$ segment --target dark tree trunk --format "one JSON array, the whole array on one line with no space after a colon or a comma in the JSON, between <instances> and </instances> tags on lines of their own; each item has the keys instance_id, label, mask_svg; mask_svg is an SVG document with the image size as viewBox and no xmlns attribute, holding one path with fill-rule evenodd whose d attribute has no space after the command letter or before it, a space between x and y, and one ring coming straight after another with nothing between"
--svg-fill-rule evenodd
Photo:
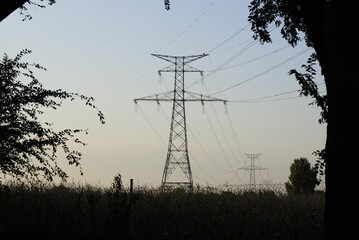
<instances>
[{"instance_id":1,"label":"dark tree trunk","mask_svg":"<svg viewBox=\"0 0 359 240\"><path fill-rule=\"evenodd\" d=\"M326 162L326 211L325 219L326 239L359 239L354 237L358 232L359 224L358 226L359 203L357 181L358 183L358 158L356 155L358 146L358 121L356 118L358 115L358 97L359 93L358 88L358 78L357 74L351 74L355 68L353 60L345 59L342 53L333 54L333 59L328 64L325 70L328 74L327 82L328 102L329 109L325 160Z\"/></svg>"},{"instance_id":2,"label":"dark tree trunk","mask_svg":"<svg viewBox=\"0 0 359 240\"><path fill-rule=\"evenodd\" d=\"M359 224L358 220L359 208L358 187L359 159L356 155L359 144L358 138L359 134L358 127L359 123L357 119L359 111L359 76L357 68L358 46L356 39L356 35L359 23L357 10L353 4L347 4L346 1L333 1L329 11L318 15L322 18L316 20L321 24L311 24L312 28L308 28L308 33L314 45L326 82L328 103L327 135L325 160L326 164L326 195L325 218L325 239L359 239ZM306 25L310 26L309 21Z\"/></svg>"},{"instance_id":3,"label":"dark tree trunk","mask_svg":"<svg viewBox=\"0 0 359 240\"><path fill-rule=\"evenodd\" d=\"M3 1L0 8L0 22L10 15L13 12L27 2L29 1L27 0L6 0L8 1Z\"/></svg>"}]
</instances>

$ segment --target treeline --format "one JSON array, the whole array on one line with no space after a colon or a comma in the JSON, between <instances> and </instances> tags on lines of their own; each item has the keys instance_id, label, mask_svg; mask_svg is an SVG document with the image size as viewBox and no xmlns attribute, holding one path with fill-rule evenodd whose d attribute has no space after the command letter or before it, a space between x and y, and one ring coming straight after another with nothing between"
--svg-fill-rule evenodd
<instances>
[{"instance_id":1,"label":"treeline","mask_svg":"<svg viewBox=\"0 0 359 240\"><path fill-rule=\"evenodd\" d=\"M316 192L312 194L280 194L269 191L242 191L238 192L217 190L198 186L191 192L180 189L165 192L158 189L135 186L132 196L128 188L105 188L88 185L62 185L36 184L29 185L17 183L2 183L0 187L0 230L2 235L7 234L14 237L24 234L28 237L33 235L39 239L43 236L61 239L68 236L96 239L130 239L203 239L321 239L323 231L324 206L325 200L323 192Z\"/></svg>"}]
</instances>

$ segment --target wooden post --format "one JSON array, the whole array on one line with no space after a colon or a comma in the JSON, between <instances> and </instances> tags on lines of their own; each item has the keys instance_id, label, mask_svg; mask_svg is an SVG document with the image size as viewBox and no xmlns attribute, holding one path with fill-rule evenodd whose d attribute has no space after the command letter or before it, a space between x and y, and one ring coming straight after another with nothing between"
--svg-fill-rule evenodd
<instances>
[{"instance_id":1,"label":"wooden post","mask_svg":"<svg viewBox=\"0 0 359 240\"><path fill-rule=\"evenodd\" d=\"M130 196L129 209L130 207L129 211L130 213L129 226L129 238L132 239L133 239L133 224L132 220L133 210L133 179L130 179Z\"/></svg>"}]
</instances>

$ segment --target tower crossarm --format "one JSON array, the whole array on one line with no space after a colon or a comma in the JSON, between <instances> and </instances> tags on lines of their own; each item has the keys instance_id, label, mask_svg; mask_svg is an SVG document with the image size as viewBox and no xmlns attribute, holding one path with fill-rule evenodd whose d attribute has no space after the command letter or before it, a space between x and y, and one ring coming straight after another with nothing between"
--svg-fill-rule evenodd
<instances>
[{"instance_id":1,"label":"tower crossarm","mask_svg":"<svg viewBox=\"0 0 359 240\"><path fill-rule=\"evenodd\" d=\"M161 74L163 72L175 72L176 70L174 65L171 65L167 67L162 69L158 70L158 73ZM187 68L183 69L183 72L201 72L199 73L203 74L203 71L190 66L184 66Z\"/></svg>"},{"instance_id":2,"label":"tower crossarm","mask_svg":"<svg viewBox=\"0 0 359 240\"><path fill-rule=\"evenodd\" d=\"M136 103L139 101L155 101L159 103L161 101L173 101L173 91L168 91L166 92L160 93L147 96L139 98L134 99L133 101Z\"/></svg>"},{"instance_id":3,"label":"tower crossarm","mask_svg":"<svg viewBox=\"0 0 359 240\"><path fill-rule=\"evenodd\" d=\"M248 170L246 171L255 170L268 170L268 168L266 168L258 166L247 166L249 167L245 167L237 168L237 170Z\"/></svg>"},{"instance_id":4,"label":"tower crossarm","mask_svg":"<svg viewBox=\"0 0 359 240\"><path fill-rule=\"evenodd\" d=\"M171 63L176 64L176 59L179 58L184 59L183 64L187 64L191 62L195 61L201 58L208 56L210 54L206 54L205 53L198 55L180 56L160 55L162 54L151 54L151 55L159 58L166 61L171 62Z\"/></svg>"},{"instance_id":5,"label":"tower crossarm","mask_svg":"<svg viewBox=\"0 0 359 240\"><path fill-rule=\"evenodd\" d=\"M226 104L227 102L227 100L222 99L209 96L201 94L185 91L185 101L211 101L222 102Z\"/></svg>"},{"instance_id":6,"label":"tower crossarm","mask_svg":"<svg viewBox=\"0 0 359 240\"><path fill-rule=\"evenodd\" d=\"M222 99L209 96L197 93L192 92L184 91L184 98L180 100L185 101L199 101L203 102L207 101L216 102L222 102L226 104L227 100ZM139 98L134 99L135 104L139 101L154 101L158 102L165 101L170 101L170 102L175 100L174 93L174 91L169 91L161 93L160 93L147 96Z\"/></svg>"},{"instance_id":7,"label":"tower crossarm","mask_svg":"<svg viewBox=\"0 0 359 240\"><path fill-rule=\"evenodd\" d=\"M182 66L181 72L199 72L203 75L203 71L193 67L187 64L189 63L204 57L208 56L208 54L195 55L185 56L172 56L156 54L152 54L152 56L154 56L169 62L172 63L172 64L158 71L159 74L161 75L162 72L176 72L180 69L176 68L178 67L178 63L181 62Z\"/></svg>"}]
</instances>

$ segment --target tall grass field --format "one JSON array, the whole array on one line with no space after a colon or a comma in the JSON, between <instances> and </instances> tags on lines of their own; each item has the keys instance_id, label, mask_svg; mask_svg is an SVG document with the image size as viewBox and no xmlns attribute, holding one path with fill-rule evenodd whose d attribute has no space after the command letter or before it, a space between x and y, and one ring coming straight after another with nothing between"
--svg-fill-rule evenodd
<instances>
[{"instance_id":1,"label":"tall grass field","mask_svg":"<svg viewBox=\"0 0 359 240\"><path fill-rule=\"evenodd\" d=\"M38 239L68 239L72 237L79 239L208 239L234 240L287 239L321 239L323 234L323 223L325 198L323 191L305 195L289 195L268 190L264 191L226 191L213 188L196 186L192 192L179 189L169 191L162 191L154 188L135 186L131 195L128 188L118 189L76 184L53 185L49 184L25 184L13 182L0 184L0 237L7 235L14 237L22 235L28 237L32 236Z\"/></svg>"}]
</instances>

